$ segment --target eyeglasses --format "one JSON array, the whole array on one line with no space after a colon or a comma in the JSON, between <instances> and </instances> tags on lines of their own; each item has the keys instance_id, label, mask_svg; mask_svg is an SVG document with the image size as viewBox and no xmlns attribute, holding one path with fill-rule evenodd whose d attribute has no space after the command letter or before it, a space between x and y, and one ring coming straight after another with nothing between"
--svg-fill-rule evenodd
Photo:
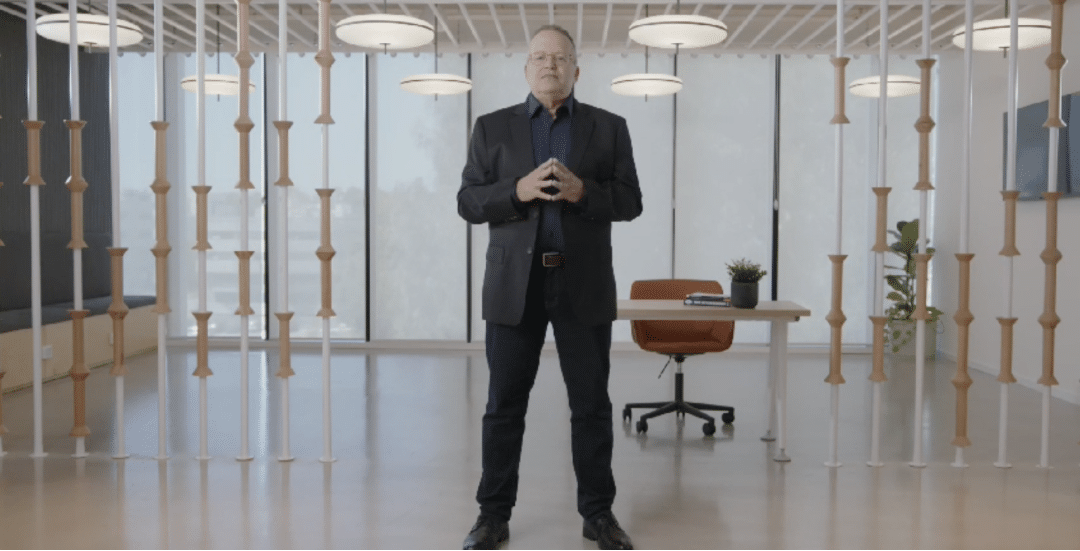
<instances>
[{"instance_id":1,"label":"eyeglasses","mask_svg":"<svg viewBox=\"0 0 1080 551\"><path fill-rule=\"evenodd\" d=\"M572 62L574 58L571 56L560 54L532 53L529 57L529 62L535 65L543 65L549 58L554 59L555 63L560 66L564 66Z\"/></svg>"}]
</instances>

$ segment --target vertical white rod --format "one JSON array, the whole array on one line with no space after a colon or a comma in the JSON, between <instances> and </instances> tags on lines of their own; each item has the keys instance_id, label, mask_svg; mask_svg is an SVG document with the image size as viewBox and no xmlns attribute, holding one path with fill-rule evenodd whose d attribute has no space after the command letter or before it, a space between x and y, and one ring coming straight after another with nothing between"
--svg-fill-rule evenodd
<instances>
[{"instance_id":1,"label":"vertical white rod","mask_svg":"<svg viewBox=\"0 0 1080 551\"><path fill-rule=\"evenodd\" d=\"M158 314L158 369L157 373L158 381L158 454L156 458L160 460L168 458L167 451L167 424L166 420L167 410L167 388L166 384L167 378L166 368L167 362L166 340L167 330L167 319L166 314Z\"/></svg>"},{"instance_id":2,"label":"vertical white rod","mask_svg":"<svg viewBox=\"0 0 1080 551\"><path fill-rule=\"evenodd\" d=\"M972 122L972 86L973 52L972 42L967 42L964 51L964 75L962 125L963 130L962 143L959 212L959 239L958 254L968 254L969 250L968 238L970 205L970 177ZM973 34L974 0L965 0L965 40L970 41ZM964 447L956 445L956 454L953 466L958 467L967 467L964 458ZM966 354L969 344L967 340L961 345L965 348L960 352ZM958 322L968 327L971 321ZM969 286L963 293L970 293Z\"/></svg>"},{"instance_id":3,"label":"vertical white rod","mask_svg":"<svg viewBox=\"0 0 1080 551\"><path fill-rule=\"evenodd\" d=\"M330 357L330 317L324 317L322 327L322 372L323 394L323 432L324 450L321 462L331 462L335 460L332 455L331 430ZM322 185L323 189L329 189L330 180L329 169L329 124L322 124Z\"/></svg>"},{"instance_id":4,"label":"vertical white rod","mask_svg":"<svg viewBox=\"0 0 1080 551\"><path fill-rule=\"evenodd\" d=\"M879 50L880 68L880 75L878 105L878 187L887 187L886 172L886 160L887 150L886 146L887 128L887 79L889 64L888 53L889 49L888 40L888 9L887 0L881 0L880 7L880 46ZM878 296L876 302L881 302L882 297Z\"/></svg>"},{"instance_id":5,"label":"vertical white rod","mask_svg":"<svg viewBox=\"0 0 1080 551\"><path fill-rule=\"evenodd\" d=\"M925 320L916 320L915 393L913 435L913 458L909 465L913 467L924 467L922 444L923 436L923 408L924 398L923 393L925 365Z\"/></svg>"},{"instance_id":6,"label":"vertical white rod","mask_svg":"<svg viewBox=\"0 0 1080 551\"><path fill-rule=\"evenodd\" d=\"M973 81L973 54L974 50L969 43L964 52L964 95L962 119L963 129L962 144L960 204L959 253L969 253L969 244L970 182L971 142L972 137ZM965 0L965 37L973 37L974 13L974 0Z\"/></svg>"},{"instance_id":7,"label":"vertical white rod","mask_svg":"<svg viewBox=\"0 0 1080 551\"><path fill-rule=\"evenodd\" d=\"M109 0L108 5L109 29L109 83L110 165L111 175L113 248L122 248L120 196L119 130L118 65L117 22L117 0ZM116 402L117 448L113 458L126 458L124 431L124 376L119 374L116 378Z\"/></svg>"},{"instance_id":8,"label":"vertical white rod","mask_svg":"<svg viewBox=\"0 0 1080 551\"><path fill-rule=\"evenodd\" d=\"M282 430L281 453L278 458L279 461L291 461L294 459L290 450L290 434L289 430L290 426L289 389L289 377L281 377L282 391L281 405L282 411Z\"/></svg>"},{"instance_id":9,"label":"vertical white rod","mask_svg":"<svg viewBox=\"0 0 1080 551\"><path fill-rule=\"evenodd\" d=\"M279 67L280 69L278 82L279 104L279 121L287 121L287 115L287 47L288 43L287 26L287 0L279 0L278 7L279 22L278 29L278 47ZM282 311L288 311L287 308Z\"/></svg>"},{"instance_id":10,"label":"vertical white rod","mask_svg":"<svg viewBox=\"0 0 1080 551\"><path fill-rule=\"evenodd\" d=\"M880 425L881 411L881 406L882 382L876 380L873 384L872 407L872 413L871 450L870 459L867 463L868 466L877 467L884 466L880 459L880 432L878 429Z\"/></svg>"},{"instance_id":11,"label":"vertical white rod","mask_svg":"<svg viewBox=\"0 0 1080 551\"><path fill-rule=\"evenodd\" d=\"M158 314L158 363L157 367L158 385L158 454L156 458L160 460L167 459L167 338L167 314L163 312ZM154 46L155 68L155 108L156 116L155 120L163 122L165 117L164 102L164 29L163 0L154 0Z\"/></svg>"},{"instance_id":12,"label":"vertical white rod","mask_svg":"<svg viewBox=\"0 0 1080 551\"><path fill-rule=\"evenodd\" d=\"M196 0L196 102L197 154L197 181L200 186L206 185L206 142L205 77L206 73L205 62L205 0ZM207 439L208 425L207 381L205 377L200 377L200 452L199 459L209 459ZM200 312L207 312L207 251L198 250L198 300Z\"/></svg>"},{"instance_id":13,"label":"vertical white rod","mask_svg":"<svg viewBox=\"0 0 1080 551\"><path fill-rule=\"evenodd\" d=\"M80 93L78 41L77 8L76 0L69 0L68 11L69 19L72 23L69 27L69 66L70 120L76 121L80 120ZM72 248L73 264L73 310L83 310L83 261L82 248ZM76 437L76 449L74 457L83 457L87 455L85 445L85 437Z\"/></svg>"},{"instance_id":14,"label":"vertical white rod","mask_svg":"<svg viewBox=\"0 0 1080 551\"><path fill-rule=\"evenodd\" d=\"M156 120L163 121L165 116L164 101L164 44L163 35L164 31L163 26L164 19L163 12L163 0L154 0L154 45L155 67L155 98Z\"/></svg>"},{"instance_id":15,"label":"vertical white rod","mask_svg":"<svg viewBox=\"0 0 1080 551\"><path fill-rule=\"evenodd\" d=\"M832 467L839 467L841 464L838 459L838 427L839 405L839 384L831 384L831 408L829 441L830 457L829 461L825 463L825 466Z\"/></svg>"},{"instance_id":16,"label":"vertical white rod","mask_svg":"<svg viewBox=\"0 0 1080 551\"><path fill-rule=\"evenodd\" d=\"M200 454L196 459L203 460L211 459L208 452L208 436L207 432L208 406L207 394L208 394L206 377L199 377L199 386L200 400L199 404L200 412L201 428L199 437L200 447Z\"/></svg>"},{"instance_id":17,"label":"vertical white rod","mask_svg":"<svg viewBox=\"0 0 1080 551\"><path fill-rule=\"evenodd\" d=\"M1049 459L1049 437L1050 415L1050 408L1052 387L1049 385L1043 385L1042 400L1041 436L1040 459L1039 468L1050 468Z\"/></svg>"},{"instance_id":18,"label":"vertical white rod","mask_svg":"<svg viewBox=\"0 0 1080 551\"><path fill-rule=\"evenodd\" d=\"M77 5L76 0L69 0L68 10L70 23L69 28L69 42L68 46L69 60L69 85L71 104L71 120L80 120L80 88L78 58L78 25L74 23L77 21Z\"/></svg>"},{"instance_id":19,"label":"vertical white rod","mask_svg":"<svg viewBox=\"0 0 1080 551\"><path fill-rule=\"evenodd\" d=\"M32 336L34 432L34 450L30 457L43 457L47 455L43 449L43 397L42 378L43 374L42 341L41 262L40 209L40 190L33 184L30 188L31 236ZM36 14L34 0L27 0L26 7L28 71L27 85L28 107L28 119L34 121L38 119L38 112L36 28Z\"/></svg>"},{"instance_id":20,"label":"vertical white rod","mask_svg":"<svg viewBox=\"0 0 1080 551\"><path fill-rule=\"evenodd\" d=\"M332 455L331 412L330 375L330 318L323 318L322 366L323 384L323 438L324 444L323 455L320 460L324 462L336 461Z\"/></svg>"},{"instance_id":21,"label":"vertical white rod","mask_svg":"<svg viewBox=\"0 0 1080 551\"><path fill-rule=\"evenodd\" d=\"M998 459L993 465L1000 468L1007 468L1012 466L1006 461L1007 453L1007 429L1009 383L1002 382L1000 386L999 432L998 451Z\"/></svg>"},{"instance_id":22,"label":"vertical white rod","mask_svg":"<svg viewBox=\"0 0 1080 551\"><path fill-rule=\"evenodd\" d=\"M333 123L330 113L330 67L333 61L331 50L329 18L330 0L319 1L319 37L320 55L328 55L330 60L318 60L321 70L322 111L317 121L322 124L322 188L330 191L330 140L329 125ZM331 404L330 381L331 376L330 335L330 318L332 312L322 317L322 372L323 394L323 433L324 449L321 461L325 463L333 462L331 436ZM331 223L327 219L325 229L326 246L330 244L329 228ZM330 288L322 289L325 297L330 292ZM330 217L330 212L324 212L324 216ZM328 299L325 308L329 309L330 305ZM328 287L333 284L329 281L325 281ZM325 199L328 205L329 196ZM327 269L330 261L326 261Z\"/></svg>"},{"instance_id":23,"label":"vertical white rod","mask_svg":"<svg viewBox=\"0 0 1080 551\"><path fill-rule=\"evenodd\" d=\"M244 461L252 459L249 450L249 372L249 337L248 316L244 314L241 318L240 367L240 387L241 429L241 449L237 460ZM242 246L241 250L248 250Z\"/></svg>"},{"instance_id":24,"label":"vertical white rod","mask_svg":"<svg viewBox=\"0 0 1080 551\"><path fill-rule=\"evenodd\" d=\"M834 255L842 255L843 211L843 149L844 145L843 132L844 124L836 120L834 135L834 171L837 187L836 228ZM839 405L839 384L834 382L831 386L830 417L830 437L829 444L830 456L825 465L829 467L837 467L842 466L838 459ZM836 14L836 50L835 55L838 59L844 57L844 35L845 13L844 0L837 0ZM844 94L845 90L841 89L833 93Z\"/></svg>"}]
</instances>

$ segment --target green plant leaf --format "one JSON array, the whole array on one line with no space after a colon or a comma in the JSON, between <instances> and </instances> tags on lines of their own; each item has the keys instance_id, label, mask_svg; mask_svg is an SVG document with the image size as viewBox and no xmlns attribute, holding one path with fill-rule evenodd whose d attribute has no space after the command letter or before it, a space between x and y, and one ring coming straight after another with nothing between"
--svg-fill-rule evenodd
<instances>
[{"instance_id":1,"label":"green plant leaf","mask_svg":"<svg viewBox=\"0 0 1080 551\"><path fill-rule=\"evenodd\" d=\"M904 301L904 297L898 292L894 291L887 294L886 298L893 301L900 302Z\"/></svg>"}]
</instances>

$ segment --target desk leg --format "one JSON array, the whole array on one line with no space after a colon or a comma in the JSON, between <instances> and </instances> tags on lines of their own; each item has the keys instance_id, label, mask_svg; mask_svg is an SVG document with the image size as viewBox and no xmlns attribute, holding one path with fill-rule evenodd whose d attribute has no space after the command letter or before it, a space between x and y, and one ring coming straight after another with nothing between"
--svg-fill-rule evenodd
<instances>
[{"instance_id":1,"label":"desk leg","mask_svg":"<svg viewBox=\"0 0 1080 551\"><path fill-rule=\"evenodd\" d=\"M778 419L777 444L777 452L773 460L780 462L787 462L791 460L786 453L786 435L787 365L788 322L784 320L772 321L770 349L771 365L770 369L775 372L776 415Z\"/></svg>"},{"instance_id":2,"label":"desk leg","mask_svg":"<svg viewBox=\"0 0 1080 551\"><path fill-rule=\"evenodd\" d=\"M777 428L777 406L777 390L776 381L777 379L778 351L775 346L770 345L769 354L769 361L767 373L768 395L766 404L769 404L768 411L768 420L767 431L761 438L762 441L771 442L776 440Z\"/></svg>"}]
</instances>

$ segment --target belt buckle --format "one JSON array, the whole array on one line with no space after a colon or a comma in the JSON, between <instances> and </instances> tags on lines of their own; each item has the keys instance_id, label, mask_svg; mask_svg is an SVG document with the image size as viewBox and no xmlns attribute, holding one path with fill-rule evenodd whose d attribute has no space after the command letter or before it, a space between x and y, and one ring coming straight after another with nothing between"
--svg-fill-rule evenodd
<instances>
[{"instance_id":1,"label":"belt buckle","mask_svg":"<svg viewBox=\"0 0 1080 551\"><path fill-rule=\"evenodd\" d=\"M564 261L563 257L560 253L552 252L547 252L542 254L542 263L543 267L551 268L552 267L561 267Z\"/></svg>"}]
</instances>

